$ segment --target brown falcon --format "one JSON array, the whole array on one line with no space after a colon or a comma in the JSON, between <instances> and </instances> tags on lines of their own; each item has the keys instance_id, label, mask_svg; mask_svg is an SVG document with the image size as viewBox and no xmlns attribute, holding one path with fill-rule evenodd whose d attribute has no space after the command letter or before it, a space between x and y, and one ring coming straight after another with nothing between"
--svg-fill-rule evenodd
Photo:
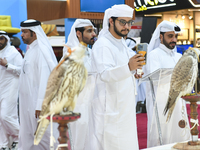
<instances>
[{"instance_id":1,"label":"brown falcon","mask_svg":"<svg viewBox=\"0 0 200 150\"><path fill-rule=\"evenodd\" d=\"M49 124L49 120L45 118L52 114L71 114L74 109L76 103L76 99L77 97L84 87L86 82L87 75L87 71L84 65L84 57L86 53L86 44L81 42L83 44L80 44L72 50L68 47L68 51L70 54L64 57L64 58L54 69L51 73L49 77L46 90L45 97L43 101L42 108L39 121L38 126L35 133L34 142L35 145L38 145L45 131Z\"/></svg>"},{"instance_id":2,"label":"brown falcon","mask_svg":"<svg viewBox=\"0 0 200 150\"><path fill-rule=\"evenodd\" d=\"M179 60L175 67L174 68L171 79L170 85L170 89L167 103L164 110L164 116L168 112L167 120L165 121L169 121L170 117L171 117L172 113L177 101L182 97L180 96L184 96L187 94L191 93L194 86L195 82L197 78L198 70L198 63L199 59L200 51L198 48L192 48L190 47L183 55Z\"/></svg>"}]
</instances>

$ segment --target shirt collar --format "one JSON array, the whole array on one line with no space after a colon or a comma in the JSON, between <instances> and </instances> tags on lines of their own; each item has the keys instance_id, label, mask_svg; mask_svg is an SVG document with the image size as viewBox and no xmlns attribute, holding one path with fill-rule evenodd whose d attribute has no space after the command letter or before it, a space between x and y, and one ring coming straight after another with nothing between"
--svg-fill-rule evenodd
<instances>
[{"instance_id":1,"label":"shirt collar","mask_svg":"<svg viewBox=\"0 0 200 150\"><path fill-rule=\"evenodd\" d=\"M29 49L33 48L37 43L37 40L35 40L29 45Z\"/></svg>"},{"instance_id":2,"label":"shirt collar","mask_svg":"<svg viewBox=\"0 0 200 150\"><path fill-rule=\"evenodd\" d=\"M119 44L123 44L123 47L124 45L127 49L127 46L124 38L123 37L120 39L115 38L109 31L108 34L114 42L117 42ZM117 46L117 45L116 44L116 46Z\"/></svg>"},{"instance_id":3,"label":"shirt collar","mask_svg":"<svg viewBox=\"0 0 200 150\"><path fill-rule=\"evenodd\" d=\"M175 49L172 49L172 50L168 48L163 44L160 43L159 48L160 48L165 51L165 52L171 56L174 56L175 54Z\"/></svg>"},{"instance_id":4,"label":"shirt collar","mask_svg":"<svg viewBox=\"0 0 200 150\"><path fill-rule=\"evenodd\" d=\"M113 36L109 31L108 34L108 35L112 37L112 39L113 39L118 42L121 42L122 40L122 38L118 39Z\"/></svg>"}]
</instances>

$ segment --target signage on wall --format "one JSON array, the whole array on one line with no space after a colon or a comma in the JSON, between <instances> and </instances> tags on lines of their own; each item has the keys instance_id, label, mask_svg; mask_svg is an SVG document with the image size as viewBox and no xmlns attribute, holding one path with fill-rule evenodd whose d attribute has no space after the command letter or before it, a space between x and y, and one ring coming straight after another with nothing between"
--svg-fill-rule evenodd
<instances>
[{"instance_id":1,"label":"signage on wall","mask_svg":"<svg viewBox=\"0 0 200 150\"><path fill-rule=\"evenodd\" d=\"M146 10L159 8L166 7L175 6L176 4L175 0L135 0L134 4L136 12L137 11L146 11Z\"/></svg>"},{"instance_id":2,"label":"signage on wall","mask_svg":"<svg viewBox=\"0 0 200 150\"><path fill-rule=\"evenodd\" d=\"M80 0L80 11L83 12L95 12L104 13L104 12L106 9L111 7L116 4L125 4L125 0Z\"/></svg>"}]
</instances>

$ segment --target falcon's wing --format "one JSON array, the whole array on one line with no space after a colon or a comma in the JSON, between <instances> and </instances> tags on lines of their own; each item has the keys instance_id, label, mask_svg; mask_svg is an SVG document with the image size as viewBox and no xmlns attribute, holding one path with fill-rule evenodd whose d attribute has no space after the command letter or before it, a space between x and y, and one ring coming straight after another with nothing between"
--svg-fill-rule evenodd
<instances>
[{"instance_id":1,"label":"falcon's wing","mask_svg":"<svg viewBox=\"0 0 200 150\"><path fill-rule=\"evenodd\" d=\"M194 61L198 61L191 56L186 55L183 55L178 62L175 67L172 74L170 88L169 96L173 101L167 103L171 104L168 106L171 107L175 102L177 95L179 95L180 92L186 89L187 89L188 85L191 80L192 76L194 72Z\"/></svg>"},{"instance_id":2,"label":"falcon's wing","mask_svg":"<svg viewBox=\"0 0 200 150\"><path fill-rule=\"evenodd\" d=\"M82 91L86 83L88 74L87 70L84 66L83 70L84 74L83 72L83 80L79 90L78 89L78 94Z\"/></svg>"},{"instance_id":3,"label":"falcon's wing","mask_svg":"<svg viewBox=\"0 0 200 150\"><path fill-rule=\"evenodd\" d=\"M65 72L66 69L62 69L62 67L67 67L66 66L62 66L62 65L58 68L55 67L51 73L48 80L46 90L45 97L42 104L42 110L40 115L44 115L44 113L49 105L50 102L54 99L57 94L59 88L63 80Z\"/></svg>"}]
</instances>

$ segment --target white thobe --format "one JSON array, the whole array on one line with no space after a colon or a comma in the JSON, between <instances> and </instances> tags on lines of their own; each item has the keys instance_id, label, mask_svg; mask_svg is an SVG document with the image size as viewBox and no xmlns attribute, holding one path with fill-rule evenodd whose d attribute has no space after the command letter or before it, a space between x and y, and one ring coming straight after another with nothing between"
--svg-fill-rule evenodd
<instances>
[{"instance_id":1,"label":"white thobe","mask_svg":"<svg viewBox=\"0 0 200 150\"><path fill-rule=\"evenodd\" d=\"M90 131L91 113L91 94L93 93L95 81L93 74L94 74L91 69L91 50L92 49L88 48L88 52L84 59L84 64L88 72L88 75L85 87L84 88L79 95L76 101L76 105L74 109L74 113L75 112L81 113L81 118L74 122L70 123L71 132L72 136L72 143L74 150L91 150L89 143L90 143L90 135L91 129Z\"/></svg>"},{"instance_id":2,"label":"white thobe","mask_svg":"<svg viewBox=\"0 0 200 150\"><path fill-rule=\"evenodd\" d=\"M92 109L93 131L93 135L91 139L92 150L138 150L138 143L136 123L135 95L135 78L129 69L128 64L130 56L129 52L124 39L117 39L112 36L110 32L107 32L103 37L99 38L93 46L92 53L92 62L91 60L92 67L97 73L97 77L96 81L94 98L92 102Z\"/></svg>"},{"instance_id":3,"label":"white thobe","mask_svg":"<svg viewBox=\"0 0 200 150\"><path fill-rule=\"evenodd\" d=\"M190 136L190 131L188 130L183 129L178 126L178 122L183 119L182 114L182 106L184 106L184 113L186 116L186 121L188 122L186 107L185 103L186 102L181 99L177 102L170 120L167 124L166 121L167 113L164 117L163 112L167 102L168 96L164 97L163 96L169 93L169 88L170 84L165 88L167 89L160 89L159 92L154 95L161 98L156 98L157 105L160 122L163 144L166 144L178 142L189 140ZM175 50L171 50L162 44L160 44L159 47L151 51L148 55L147 61L148 68L150 72L151 73L158 69L163 68L174 68L176 64L181 57L182 55L179 53L175 52ZM147 142L147 146L150 147L161 145L159 143L159 136L157 133L156 121L155 116L155 112L152 98L151 93L149 89L149 84L147 84L146 101L147 114L148 118ZM187 123L187 127L189 128L189 123ZM157 86L153 88L157 89Z\"/></svg>"},{"instance_id":4,"label":"white thobe","mask_svg":"<svg viewBox=\"0 0 200 150\"><path fill-rule=\"evenodd\" d=\"M42 139L39 144L40 145L35 146L33 143L34 139L34 135L37 125L37 120L39 120L35 118L35 111L37 110L41 110L43 99L45 95L46 87L49 75L50 75L51 71L43 54L41 51L40 47L38 45L37 40L36 40L30 44L28 49L25 55L20 77L19 101L20 119L19 146L19 150L45 150L49 149L50 141L50 132L49 125ZM58 132L56 128L53 133ZM56 136L55 139L57 140Z\"/></svg>"},{"instance_id":5,"label":"white thobe","mask_svg":"<svg viewBox=\"0 0 200 150\"><path fill-rule=\"evenodd\" d=\"M5 48L0 51L0 58L4 59L5 57L8 63L8 67L7 68L3 66L0 65L0 116L0 124L1 122L0 129L0 147L3 147L8 146L8 136L12 136L13 140L13 141L18 142L19 128L18 116L17 109L18 92L19 84L19 77L21 69L21 67L23 59L20 53L13 46L7 45Z\"/></svg>"}]
</instances>

